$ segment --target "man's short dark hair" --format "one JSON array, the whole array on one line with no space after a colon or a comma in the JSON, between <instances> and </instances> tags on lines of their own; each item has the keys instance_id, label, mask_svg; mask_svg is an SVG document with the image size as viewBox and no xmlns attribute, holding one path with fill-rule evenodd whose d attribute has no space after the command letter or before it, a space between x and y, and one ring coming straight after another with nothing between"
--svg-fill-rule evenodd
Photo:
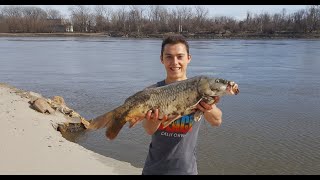
<instances>
[{"instance_id":1,"label":"man's short dark hair","mask_svg":"<svg viewBox=\"0 0 320 180\"><path fill-rule=\"evenodd\" d=\"M161 50L161 55L162 57L165 45L170 44L174 45L175 44L181 43L185 45L186 47L186 49L189 56L189 45L185 37L179 34L174 34L176 35L171 35L167 36L164 40L163 38Z\"/></svg>"}]
</instances>

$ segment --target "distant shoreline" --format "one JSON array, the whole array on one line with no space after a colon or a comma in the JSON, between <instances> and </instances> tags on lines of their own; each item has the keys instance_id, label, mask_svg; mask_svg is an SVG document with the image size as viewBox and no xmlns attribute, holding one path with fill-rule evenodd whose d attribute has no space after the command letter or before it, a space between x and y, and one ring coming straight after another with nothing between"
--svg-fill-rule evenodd
<instances>
[{"instance_id":1,"label":"distant shoreline","mask_svg":"<svg viewBox=\"0 0 320 180\"><path fill-rule=\"evenodd\" d=\"M271 34L249 33L227 34L199 34L183 33L183 35L190 39L320 39L320 32L315 33L306 34L300 33L283 33ZM119 33L115 34L99 33L0 33L0 37L96 37L119 38L127 38L144 39L148 38L153 39L160 39L171 33L159 34L138 35L133 33L131 34L127 34Z\"/></svg>"}]
</instances>

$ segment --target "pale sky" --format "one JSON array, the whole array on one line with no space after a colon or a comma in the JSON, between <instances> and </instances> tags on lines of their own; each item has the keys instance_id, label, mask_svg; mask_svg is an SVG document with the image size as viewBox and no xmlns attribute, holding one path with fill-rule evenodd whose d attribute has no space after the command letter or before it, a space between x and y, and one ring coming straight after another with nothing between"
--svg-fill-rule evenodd
<instances>
[{"instance_id":1,"label":"pale sky","mask_svg":"<svg viewBox=\"0 0 320 180\"><path fill-rule=\"evenodd\" d=\"M239 20L245 18L246 16L247 11L251 11L254 15L255 13L259 14L263 12L268 12L272 14L281 12L283 8L285 8L287 13L291 13L309 7L306 5L200 5L206 7L209 11L209 15L210 17L217 16L224 16L233 17ZM44 9L48 7L58 10L64 15L68 16L69 12L68 7L69 9L70 5L31 5L34 6L38 6ZM174 8L178 6L184 6L191 7L195 5L164 5L168 7ZM113 8L114 9L119 8L126 5L106 5ZM94 5L89 5L89 7L94 7ZM0 7L3 6L5 5L0 5Z\"/></svg>"}]
</instances>

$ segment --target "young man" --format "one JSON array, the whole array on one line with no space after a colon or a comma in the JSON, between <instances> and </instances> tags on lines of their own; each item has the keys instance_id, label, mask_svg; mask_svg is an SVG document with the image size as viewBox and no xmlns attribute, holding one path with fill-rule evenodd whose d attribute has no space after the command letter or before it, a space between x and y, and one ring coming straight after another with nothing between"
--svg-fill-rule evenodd
<instances>
[{"instance_id":1,"label":"young man","mask_svg":"<svg viewBox=\"0 0 320 180\"><path fill-rule=\"evenodd\" d=\"M196 156L195 154L198 134L200 125L202 121L194 121L194 113L179 118L164 129L161 123L168 120L166 115L162 120L158 118L159 109L147 112L145 120L143 120L143 127L148 134L152 136L152 140L149 146L149 151L142 173L144 175L150 175L154 174L158 175L167 174L183 175L188 174L193 175L198 174L197 167ZM183 36L179 35L174 35L168 37L163 40L162 45L160 59L166 70L166 76L165 80L161 81L150 87L157 87L187 79L187 67L191 60L191 56L189 52L189 44ZM219 126L222 121L222 112L215 104L211 105L207 104L204 102L200 102L197 106L198 109L204 112L204 118L213 126ZM216 97L215 102L219 101L219 97Z\"/></svg>"}]
</instances>

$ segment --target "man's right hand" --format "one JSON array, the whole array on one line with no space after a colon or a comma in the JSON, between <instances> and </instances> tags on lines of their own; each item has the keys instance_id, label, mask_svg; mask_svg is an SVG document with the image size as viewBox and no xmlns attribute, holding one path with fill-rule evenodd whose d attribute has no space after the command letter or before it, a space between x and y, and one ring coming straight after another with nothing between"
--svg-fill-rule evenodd
<instances>
[{"instance_id":1,"label":"man's right hand","mask_svg":"<svg viewBox=\"0 0 320 180\"><path fill-rule=\"evenodd\" d=\"M153 110L149 110L146 115L146 119L149 121L151 121L155 123L160 123L164 122L168 120L168 116L166 115L164 115L162 119L159 119L159 109L155 109L153 112Z\"/></svg>"},{"instance_id":2,"label":"man's right hand","mask_svg":"<svg viewBox=\"0 0 320 180\"><path fill-rule=\"evenodd\" d=\"M159 119L159 109L154 109L156 110L149 110L147 113L143 122L143 126L146 131L149 135L151 135L159 128L160 124L166 121L170 120L167 115L164 115L162 119Z\"/></svg>"}]
</instances>

